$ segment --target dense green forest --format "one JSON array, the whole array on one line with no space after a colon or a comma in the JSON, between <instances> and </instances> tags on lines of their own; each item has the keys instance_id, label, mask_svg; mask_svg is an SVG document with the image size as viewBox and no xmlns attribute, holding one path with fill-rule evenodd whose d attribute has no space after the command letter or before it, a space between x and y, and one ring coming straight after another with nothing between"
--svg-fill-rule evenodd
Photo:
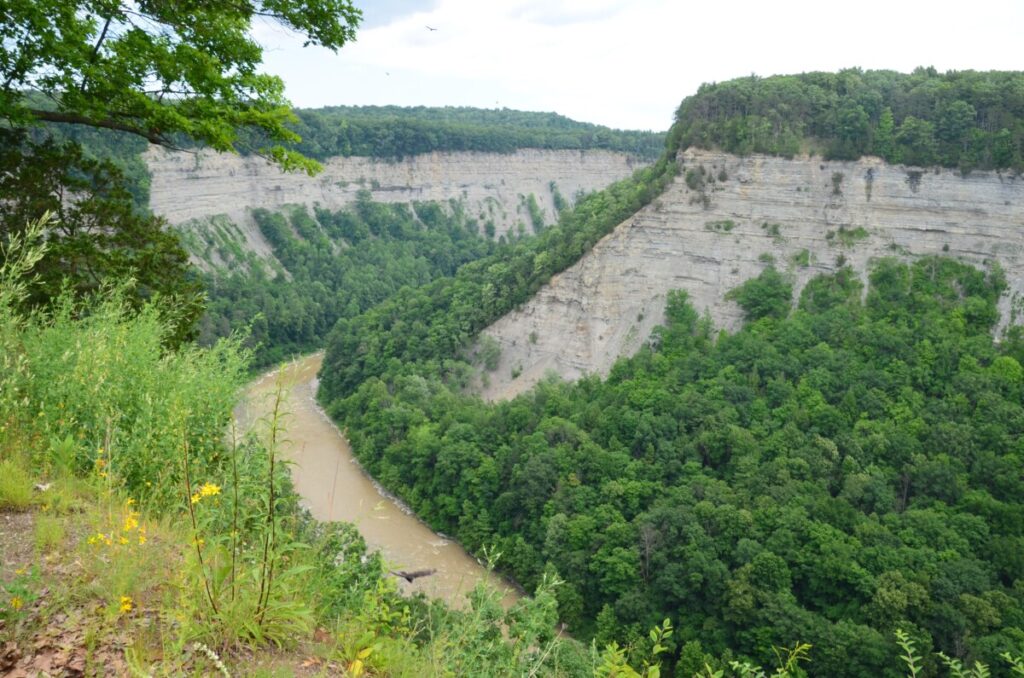
<instances>
[{"instance_id":1,"label":"dense green forest","mask_svg":"<svg viewBox=\"0 0 1024 678\"><path fill-rule=\"evenodd\" d=\"M187 249L213 263L212 250L216 252L220 265L203 275L209 295L206 315L199 321L200 343L207 346L241 328L249 327L248 342L255 350L252 367L264 367L299 353L321 348L328 332L340 318L353 318L395 294L400 288L421 286L439 277L450 276L463 264L491 253L499 245L479 233L479 224L465 215L457 201L443 205L436 203L389 204L373 202L364 190L351 208L333 212L318 208L312 216L305 207L295 207L283 213L255 210L253 216L262 234L271 245L276 261L269 262L242 248L235 226L215 221L185 231Z\"/></svg>"},{"instance_id":2,"label":"dense green forest","mask_svg":"<svg viewBox=\"0 0 1024 678\"><path fill-rule=\"evenodd\" d=\"M495 544L506 570L529 587L553 571L568 580L557 592L560 615L581 637L634 638L667 614L676 626L677 675L693 675L707 654L736 653L769 663L773 647L810 642L812 675L896 676L894 630L904 628L923 646L990 662L1024 641L1024 457L1020 442L1024 433L1024 344L1018 339L994 344L990 333L1004 279L997 268L986 273L946 259L925 259L909 265L886 259L873 268L867 300L861 304L860 282L850 269L812 280L794 312L774 301L792 295L790 282L770 268L735 293L750 322L734 335L716 335L679 293L669 299L666 327L655 335L654 346L616 365L608 379L589 378L572 385L551 380L513 401L491 406L459 393L432 371L396 368L329 404L369 471L439 529L457 535L471 550Z\"/></svg>"},{"instance_id":3,"label":"dense green forest","mask_svg":"<svg viewBox=\"0 0 1024 678\"><path fill-rule=\"evenodd\" d=\"M1006 169L1024 172L1024 72L951 71L941 74L930 68L920 68L909 74L887 71L844 70L837 73L819 72L762 78L754 76L701 86L696 94L685 99L677 111L677 123L672 132L681 146L717 147L736 154L763 153L791 156L804 151L818 152L830 159L855 159L863 155L877 155L889 162L923 166L938 165L969 171L973 169Z\"/></svg>"},{"instance_id":4,"label":"dense green forest","mask_svg":"<svg viewBox=\"0 0 1024 678\"><path fill-rule=\"evenodd\" d=\"M670 299L667 324L638 356L618 363L607 380L589 378L572 385L550 380L512 402L488 405L465 392L478 331L529 298L550 276L575 262L598 238L660 193L675 172L675 151L690 144L719 146L734 152L793 153L810 148L838 158L879 151L875 132L851 144L809 121L837 119L855 89L861 103L876 99L883 132L895 116L894 144L887 160L1004 168L1018 161L1020 128L1013 98L980 97L981 83L1017 82L1018 74L939 74L922 69L912 75L852 72L735 81L707 87L684 102L660 162L566 210L558 225L416 290L405 290L364 314L341 319L328 338L320 395L371 473L437 528L455 535L473 551L492 546L502 553L500 567L528 587L555 573L568 581L556 591L560 615L577 637L644 643L644 632L667 614L678 628L670 648L676 675L694 675L710 657L741 656L772 664L773 648L811 642L811 675L898 676L896 630L906 629L918 645L968 660L983 659L1001 676L997 657L1024 644L1024 508L1021 504L1024 346L1018 330L1000 344L991 339L1004 279L997 266L986 272L946 259L875 262L864 302L859 278L848 269L810 281L794 309L791 282L773 268L729 293L747 312L748 324L734 335L716 334L679 293ZM936 141L933 156L913 155L932 143L904 131L929 118L920 88L955 81L961 75L973 85L959 88L983 121L957 155ZM753 102L775 111L780 146L757 145L736 113ZM797 114L782 103L803 97L811 83L826 94ZM743 101L726 115L713 103L718 87ZM1000 155L1004 128L1017 134L1013 153ZM935 93L933 113L953 105ZM759 99L762 84L776 98L771 105Z\"/></svg>"},{"instance_id":5,"label":"dense green forest","mask_svg":"<svg viewBox=\"0 0 1024 678\"><path fill-rule=\"evenodd\" d=\"M323 380L326 399L350 392L368 378L418 363L429 372L444 371L485 327L531 297L553 275L567 268L617 225L658 196L675 174L674 154L666 153L659 162L635 172L631 178L617 182L604 190L582 197L574 208L563 211L558 224L533 237L514 241L490 256L463 266L455 275L393 297L363 315L340 319L328 338ZM450 374L465 386L465 371Z\"/></svg>"},{"instance_id":6,"label":"dense green forest","mask_svg":"<svg viewBox=\"0 0 1024 678\"><path fill-rule=\"evenodd\" d=\"M299 121L293 128L303 139L294 148L306 155L320 159L336 156L363 156L394 159L437 151L473 151L507 153L523 148L558 149L599 149L627 152L649 160L657 158L664 149L665 133L617 130L597 125L575 121L555 113L526 112L506 109L483 109L464 107L446 107L349 106L296 110Z\"/></svg>"}]
</instances>

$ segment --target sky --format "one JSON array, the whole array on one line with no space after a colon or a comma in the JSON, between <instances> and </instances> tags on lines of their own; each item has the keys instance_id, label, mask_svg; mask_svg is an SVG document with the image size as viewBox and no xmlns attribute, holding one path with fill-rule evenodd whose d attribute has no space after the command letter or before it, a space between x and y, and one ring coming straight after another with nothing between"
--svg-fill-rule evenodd
<instances>
[{"instance_id":1,"label":"sky","mask_svg":"<svg viewBox=\"0 0 1024 678\"><path fill-rule=\"evenodd\" d=\"M911 0L862 0L839 2L816 0L461 0L354 0L365 14L355 41L335 52L302 45L302 37L271 23L257 23L253 32L264 48L265 70L283 78L292 104L303 107L338 105L468 106L556 112L574 119L625 129L667 130L680 100L696 91L700 84L756 74L760 76L855 67L909 72L920 65L946 70L1019 70L1024 68L1024 0L998 0L973 3Z\"/></svg>"}]
</instances>

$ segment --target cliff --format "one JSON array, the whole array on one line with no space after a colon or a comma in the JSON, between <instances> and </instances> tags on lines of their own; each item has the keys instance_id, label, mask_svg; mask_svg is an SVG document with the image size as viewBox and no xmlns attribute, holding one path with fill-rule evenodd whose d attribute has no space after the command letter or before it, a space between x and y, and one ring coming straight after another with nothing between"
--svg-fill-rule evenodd
<instances>
[{"instance_id":1,"label":"cliff","mask_svg":"<svg viewBox=\"0 0 1024 678\"><path fill-rule=\"evenodd\" d=\"M845 163L763 156L738 157L717 152L691 150L680 153L681 173L661 197L616 228L578 262L556 277L522 308L502 318L484 332L498 341L502 350L498 368L488 375L481 393L488 399L511 397L537 383L549 370L570 379L592 372L605 374L618 357L636 352L663 318L667 291L685 289L697 311L709 313L716 326L733 330L741 320L740 308L723 298L728 290L759 274L770 261L793 277L797 294L810 278L848 263L865 276L871 259L888 256L947 255L980 266L999 261L1007 274L1009 289L1001 302L1002 324L1018 321L1024 300L1024 177L990 172L961 176L959 172L888 165L873 157Z\"/></svg>"},{"instance_id":2,"label":"cliff","mask_svg":"<svg viewBox=\"0 0 1024 678\"><path fill-rule=\"evenodd\" d=\"M598 190L626 176L645 163L628 154L594 150L565 151L522 149L510 154L474 153L431 153L394 161L357 157L335 157L324 162L324 172L312 178L300 173L283 173L263 159L202 151L197 153L170 152L154 146L145 156L151 175L150 206L154 213L166 217L171 224L188 228L188 224L222 215L240 226L249 247L264 255L271 251L248 215L251 207L274 209L293 204L339 209L353 203L359 190L368 189L376 202L442 201L459 200L470 217L478 220L482 230L488 221L494 224L495 238L521 225L528 231L532 228L526 200L533 193L547 223L556 221L555 190L571 205L577 193Z\"/></svg>"}]
</instances>

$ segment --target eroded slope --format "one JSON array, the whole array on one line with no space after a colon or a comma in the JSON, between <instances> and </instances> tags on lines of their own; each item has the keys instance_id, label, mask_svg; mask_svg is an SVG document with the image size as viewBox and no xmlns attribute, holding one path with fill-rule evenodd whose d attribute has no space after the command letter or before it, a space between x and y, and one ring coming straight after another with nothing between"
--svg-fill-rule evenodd
<instances>
[{"instance_id":1,"label":"eroded slope","mask_svg":"<svg viewBox=\"0 0 1024 678\"><path fill-rule=\"evenodd\" d=\"M668 290L686 289L696 309L708 312L717 326L732 329L740 322L740 308L723 298L729 289L760 273L769 262L792 273L797 291L812 277L847 263L863 273L873 257L945 254L981 266L997 260L1006 271L1010 289L1001 303L1004 324L1018 319L1024 285L1024 178L995 172L973 173L965 177L952 170L935 171L887 165L874 157L850 163L762 156L739 157L717 152L690 150L679 155L684 169L662 197L617 227L575 265L553 279L531 301L484 331L501 345L500 365L486 378L485 398L510 397L532 386L550 370L570 380L589 372L605 373L619 356L634 353L662 320Z\"/></svg>"},{"instance_id":2,"label":"eroded slope","mask_svg":"<svg viewBox=\"0 0 1024 678\"><path fill-rule=\"evenodd\" d=\"M337 157L324 162L324 172L312 178L300 173L284 173L262 159L209 152L185 153L152 148L145 157L151 173L150 208L177 226L222 215L241 227L248 247L265 256L271 251L248 214L252 208L277 209L294 203L337 210L354 202L359 191L366 189L377 202L462 201L466 214L478 221L482 231L492 221L496 238L510 231L533 229L527 199L532 194L547 224L556 221L555 192L571 205L577 193L601 189L645 164L628 154L596 150L568 151L525 149L509 154L463 152L426 154L395 161L358 157Z\"/></svg>"}]
</instances>

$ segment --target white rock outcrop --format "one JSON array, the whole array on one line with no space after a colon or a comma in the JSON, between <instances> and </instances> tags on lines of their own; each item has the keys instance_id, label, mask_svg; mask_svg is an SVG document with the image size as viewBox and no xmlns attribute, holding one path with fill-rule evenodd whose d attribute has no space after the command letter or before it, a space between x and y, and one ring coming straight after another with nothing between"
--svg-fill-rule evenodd
<instances>
[{"instance_id":1,"label":"white rock outcrop","mask_svg":"<svg viewBox=\"0 0 1024 678\"><path fill-rule=\"evenodd\" d=\"M1004 324L1020 314L1024 291L1024 177L994 172L975 172L965 177L954 171L891 166L873 157L854 162L826 162L815 158L739 157L717 152L690 150L679 154L684 170L662 196L616 228L578 262L556 277L522 308L500 319L484 332L498 341L502 350L499 368L488 376L481 394L490 399L511 397L535 384L550 370L569 380L587 373L606 373L618 357L634 353L663 319L667 291L685 289L698 312L708 311L717 326L733 330L741 320L740 308L723 298L729 289L760 273L771 256L777 268L788 270L796 281L797 293L812 276L837 269L840 256L864 276L872 259L887 256L947 255L980 266L998 260L1007 274L1010 289L1000 303ZM703 189L693 190L685 181L685 171L702 167L710 180Z\"/></svg>"},{"instance_id":2,"label":"white rock outcrop","mask_svg":"<svg viewBox=\"0 0 1024 678\"><path fill-rule=\"evenodd\" d=\"M270 250L250 217L251 208L275 209L294 204L339 209L353 203L359 190L369 190L375 202L439 201L460 200L468 216L478 220L482 230L486 221L494 221L496 238L522 223L528 233L533 229L524 199L532 193L549 224L557 220L551 185L571 204L577 193L598 190L627 176L646 163L628 154L597 150L550 150L524 149L508 154L466 152L425 154L395 161L356 157L336 157L323 162L324 171L314 178L301 173L285 173L261 158L206 152L173 152L153 146L145 156L151 175L150 208L174 225L224 215L241 227L249 247L266 256Z\"/></svg>"}]
</instances>

